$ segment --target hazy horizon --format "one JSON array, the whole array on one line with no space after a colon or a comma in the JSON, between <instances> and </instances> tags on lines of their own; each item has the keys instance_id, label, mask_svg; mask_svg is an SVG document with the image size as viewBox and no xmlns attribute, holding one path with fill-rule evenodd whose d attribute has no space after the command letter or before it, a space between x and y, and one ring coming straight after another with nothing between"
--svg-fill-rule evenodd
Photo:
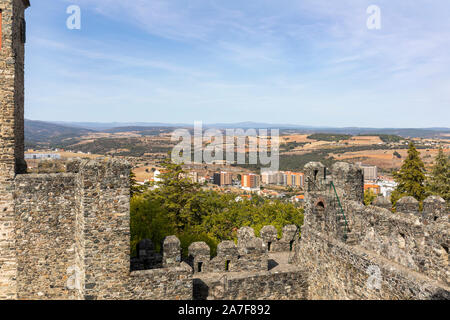
<instances>
[{"instance_id":1,"label":"hazy horizon","mask_svg":"<svg viewBox=\"0 0 450 320\"><path fill-rule=\"evenodd\" d=\"M293 127L292 129L300 128L311 129L318 129L322 128L327 129L343 129L347 128L370 129L439 129L450 130L450 127L371 127L349 126L340 127L334 126L315 126L291 123L275 123L265 122L243 121L240 122L202 123L203 126L220 125L233 125L246 124L250 127L252 124L259 125L280 126L280 128L289 129ZM45 122L64 125L80 125L84 124L101 125L107 125L134 126L134 125L138 126L153 125L157 124L161 125L178 126L194 126L194 123L163 122L157 121L109 121L105 122L99 121L71 121L57 120L53 121L37 119L25 119L29 121L34 121Z\"/></svg>"}]
</instances>

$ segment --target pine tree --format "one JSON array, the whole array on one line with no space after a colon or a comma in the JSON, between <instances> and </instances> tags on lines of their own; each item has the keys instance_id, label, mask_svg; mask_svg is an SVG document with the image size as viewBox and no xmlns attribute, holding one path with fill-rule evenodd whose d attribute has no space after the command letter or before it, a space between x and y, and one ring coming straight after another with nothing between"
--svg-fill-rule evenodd
<instances>
[{"instance_id":1,"label":"pine tree","mask_svg":"<svg viewBox=\"0 0 450 320\"><path fill-rule=\"evenodd\" d=\"M438 154L435 159L435 163L432 170L432 173L428 180L427 187L429 193L433 195L437 195L448 201L450 200L450 161L449 157L445 155L442 148L440 148Z\"/></svg>"},{"instance_id":2,"label":"pine tree","mask_svg":"<svg viewBox=\"0 0 450 320\"><path fill-rule=\"evenodd\" d=\"M130 171L129 179L130 183L130 197L132 197L137 194L141 194L141 193L145 192L148 186L146 185L141 185L137 182L135 173L132 171Z\"/></svg>"},{"instance_id":3,"label":"pine tree","mask_svg":"<svg viewBox=\"0 0 450 320\"><path fill-rule=\"evenodd\" d=\"M181 164L173 163L169 156L160 164L163 168L159 176L160 180L156 184L158 188L154 192L154 198L159 201L163 207L167 212L168 217L178 231L184 230L200 219L201 212L199 212L199 206L197 194L201 189L201 186L197 183L193 183L190 178L187 177L187 172L184 171Z\"/></svg>"},{"instance_id":4,"label":"pine tree","mask_svg":"<svg viewBox=\"0 0 450 320\"><path fill-rule=\"evenodd\" d=\"M391 200L394 205L402 196L411 196L415 198L421 203L426 197L425 180L426 180L425 173L425 167L423 162L420 157L420 153L416 149L412 141L410 142L407 156L402 165L401 169L394 173L394 178L398 185L391 195Z\"/></svg>"}]
</instances>

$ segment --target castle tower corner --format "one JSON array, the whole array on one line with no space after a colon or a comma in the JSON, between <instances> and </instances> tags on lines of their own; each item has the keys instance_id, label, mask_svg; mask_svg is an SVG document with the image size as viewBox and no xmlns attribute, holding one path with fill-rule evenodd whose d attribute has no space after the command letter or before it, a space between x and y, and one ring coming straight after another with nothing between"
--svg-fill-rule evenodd
<instances>
[{"instance_id":1,"label":"castle tower corner","mask_svg":"<svg viewBox=\"0 0 450 320\"><path fill-rule=\"evenodd\" d=\"M0 47L0 179L0 299L15 299L17 295L17 286L16 282L17 266L14 235L15 221L15 215L13 195L14 189L14 179L16 174L26 172L26 164L24 158L24 82L25 22L25 10L30 4L28 0L0 0L0 32L1 36Z\"/></svg>"}]
</instances>

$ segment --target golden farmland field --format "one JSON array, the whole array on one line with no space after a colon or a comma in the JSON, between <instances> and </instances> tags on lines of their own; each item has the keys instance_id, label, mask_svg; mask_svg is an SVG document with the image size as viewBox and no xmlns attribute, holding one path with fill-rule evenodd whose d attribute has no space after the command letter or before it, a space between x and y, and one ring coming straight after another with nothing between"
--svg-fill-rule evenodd
<instances>
[{"instance_id":1,"label":"golden farmland field","mask_svg":"<svg viewBox=\"0 0 450 320\"><path fill-rule=\"evenodd\" d=\"M347 143L350 145L367 145L382 144L383 142L380 138L379 136L355 136L347 140L342 140L341 143Z\"/></svg>"},{"instance_id":2,"label":"golden farmland field","mask_svg":"<svg viewBox=\"0 0 450 320\"><path fill-rule=\"evenodd\" d=\"M395 169L400 168L403 162L407 155L407 149L398 149L396 150L369 150L353 152L348 152L340 154L336 154L330 153L335 159L342 161L346 161L357 162L361 161L365 164L370 165L374 165L380 168L385 169ZM438 149L421 149L417 151L419 151L421 158L424 162L427 167L431 166L438 152ZM401 155L401 158L398 158L392 154L396 151ZM444 149L445 154L450 155L450 149Z\"/></svg>"},{"instance_id":3,"label":"golden farmland field","mask_svg":"<svg viewBox=\"0 0 450 320\"><path fill-rule=\"evenodd\" d=\"M134 167L133 172L136 176L136 181L141 182L143 182L147 180L151 180L154 176L154 175L151 169L153 168L157 169L159 169L153 166L143 166L145 167L141 167L135 168Z\"/></svg>"}]
</instances>

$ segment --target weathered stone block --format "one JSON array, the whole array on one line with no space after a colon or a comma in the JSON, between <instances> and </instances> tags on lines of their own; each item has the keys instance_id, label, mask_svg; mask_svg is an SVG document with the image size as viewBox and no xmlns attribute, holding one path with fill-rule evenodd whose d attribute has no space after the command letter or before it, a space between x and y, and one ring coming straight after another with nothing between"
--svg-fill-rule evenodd
<instances>
[{"instance_id":1,"label":"weathered stone block","mask_svg":"<svg viewBox=\"0 0 450 320\"><path fill-rule=\"evenodd\" d=\"M403 197L397 201L396 206L396 211L399 212L417 214L419 213L419 203L414 197L408 196L407 197Z\"/></svg>"},{"instance_id":2,"label":"weathered stone block","mask_svg":"<svg viewBox=\"0 0 450 320\"><path fill-rule=\"evenodd\" d=\"M175 266L181 262L181 244L179 239L175 236L169 236L164 239L162 247L163 253L163 267L168 267Z\"/></svg>"},{"instance_id":3,"label":"weathered stone block","mask_svg":"<svg viewBox=\"0 0 450 320\"><path fill-rule=\"evenodd\" d=\"M264 243L264 245L267 251L272 251L273 249L273 244L277 242L277 231L275 227L273 226L264 226L260 231L260 235Z\"/></svg>"},{"instance_id":4,"label":"weathered stone block","mask_svg":"<svg viewBox=\"0 0 450 320\"><path fill-rule=\"evenodd\" d=\"M444 199L438 196L429 196L424 200L423 205L423 219L428 222L432 222L436 221L441 218L446 218L447 214L448 215L447 211L447 207L446 203Z\"/></svg>"},{"instance_id":5,"label":"weathered stone block","mask_svg":"<svg viewBox=\"0 0 450 320\"><path fill-rule=\"evenodd\" d=\"M188 248L188 252L189 256L188 257L189 263L195 272L204 272L210 260L210 247L204 242L193 242Z\"/></svg>"},{"instance_id":6,"label":"weathered stone block","mask_svg":"<svg viewBox=\"0 0 450 320\"><path fill-rule=\"evenodd\" d=\"M383 208L390 210L392 209L392 204L386 197L382 196L378 196L372 203L372 205Z\"/></svg>"}]
</instances>

